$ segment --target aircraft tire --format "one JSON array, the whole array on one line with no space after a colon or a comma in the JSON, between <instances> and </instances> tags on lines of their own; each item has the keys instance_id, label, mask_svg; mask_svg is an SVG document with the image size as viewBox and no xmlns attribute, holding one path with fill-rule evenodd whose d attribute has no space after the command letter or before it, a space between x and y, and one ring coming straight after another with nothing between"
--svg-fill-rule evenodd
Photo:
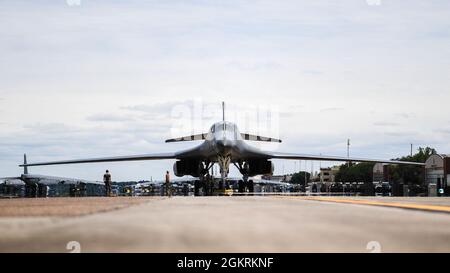
<instances>
[{"instance_id":1,"label":"aircraft tire","mask_svg":"<svg viewBox=\"0 0 450 273\"><path fill-rule=\"evenodd\" d=\"M194 196L199 196L200 181L195 181L194 184Z\"/></svg>"},{"instance_id":2,"label":"aircraft tire","mask_svg":"<svg viewBox=\"0 0 450 273\"><path fill-rule=\"evenodd\" d=\"M253 193L254 191L254 184L253 180L249 180L248 183L248 189L250 193Z\"/></svg>"},{"instance_id":3,"label":"aircraft tire","mask_svg":"<svg viewBox=\"0 0 450 273\"><path fill-rule=\"evenodd\" d=\"M238 183L238 191L239 193L243 193L245 189L245 186L243 180L239 180Z\"/></svg>"}]
</instances>

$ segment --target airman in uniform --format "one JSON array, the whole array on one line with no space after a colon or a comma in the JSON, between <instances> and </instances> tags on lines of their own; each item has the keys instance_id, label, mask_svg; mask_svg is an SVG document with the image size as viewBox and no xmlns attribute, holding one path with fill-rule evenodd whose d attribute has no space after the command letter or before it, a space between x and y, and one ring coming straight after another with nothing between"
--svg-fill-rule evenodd
<instances>
[{"instance_id":1,"label":"airman in uniform","mask_svg":"<svg viewBox=\"0 0 450 273\"><path fill-rule=\"evenodd\" d=\"M172 192L170 186L170 176L169 171L166 171L165 180L165 191L167 196L170 197L172 196Z\"/></svg>"},{"instance_id":2,"label":"airman in uniform","mask_svg":"<svg viewBox=\"0 0 450 273\"><path fill-rule=\"evenodd\" d=\"M111 196L111 173L110 175L109 170L106 170L106 172L103 177L104 185L105 183L105 188L106 196Z\"/></svg>"}]
</instances>

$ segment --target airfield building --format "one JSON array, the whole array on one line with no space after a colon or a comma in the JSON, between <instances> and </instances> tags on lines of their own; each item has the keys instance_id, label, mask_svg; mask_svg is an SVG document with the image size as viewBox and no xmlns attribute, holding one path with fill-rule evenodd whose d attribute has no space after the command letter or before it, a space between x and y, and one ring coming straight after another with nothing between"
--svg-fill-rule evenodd
<instances>
[{"instance_id":1,"label":"airfield building","mask_svg":"<svg viewBox=\"0 0 450 273\"><path fill-rule=\"evenodd\" d=\"M373 168L373 182L388 182L390 181L389 176L389 164L380 163L376 163Z\"/></svg>"},{"instance_id":2,"label":"airfield building","mask_svg":"<svg viewBox=\"0 0 450 273\"><path fill-rule=\"evenodd\" d=\"M320 182L325 183L331 183L335 182L335 176L339 170L339 166L333 166L335 167L327 168L320 168L320 174L319 172Z\"/></svg>"},{"instance_id":3,"label":"airfield building","mask_svg":"<svg viewBox=\"0 0 450 273\"><path fill-rule=\"evenodd\" d=\"M429 188L429 192L431 196L438 194L439 189L449 189L450 185L450 155L440 154L434 154L427 159L425 163L425 182ZM445 191L448 192L448 190Z\"/></svg>"}]
</instances>

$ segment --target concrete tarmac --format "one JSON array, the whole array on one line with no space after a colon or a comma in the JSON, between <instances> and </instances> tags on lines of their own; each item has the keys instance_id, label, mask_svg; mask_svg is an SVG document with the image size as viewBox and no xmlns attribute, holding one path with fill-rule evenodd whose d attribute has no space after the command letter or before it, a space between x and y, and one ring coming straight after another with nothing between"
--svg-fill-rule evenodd
<instances>
[{"instance_id":1,"label":"concrete tarmac","mask_svg":"<svg viewBox=\"0 0 450 273\"><path fill-rule=\"evenodd\" d=\"M71 241L79 242L82 252L370 252L373 246L383 252L450 252L450 213L432 208L450 208L450 198L368 198L338 197L315 199L291 196L232 196L228 197L175 197L171 198L155 197L67 198L19 199L0 199L0 252L69 252L66 245ZM396 204L410 204L414 207L405 208L382 205L389 202ZM428 206L430 210L423 210L420 206Z\"/></svg>"}]
</instances>

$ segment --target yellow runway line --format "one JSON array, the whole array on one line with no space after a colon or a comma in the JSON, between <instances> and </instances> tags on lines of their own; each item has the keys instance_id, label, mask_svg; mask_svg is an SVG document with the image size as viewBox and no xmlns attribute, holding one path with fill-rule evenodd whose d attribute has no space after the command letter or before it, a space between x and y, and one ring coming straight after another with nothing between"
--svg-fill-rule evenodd
<instances>
[{"instance_id":1,"label":"yellow runway line","mask_svg":"<svg viewBox=\"0 0 450 273\"><path fill-rule=\"evenodd\" d=\"M376 201L373 200L349 199L329 198L323 197L303 197L300 199L318 201L340 203L377 206L390 207L408 209L423 210L427 211L442 212L450 213L450 207L448 206L432 205L428 205L409 203L388 202Z\"/></svg>"}]
</instances>

